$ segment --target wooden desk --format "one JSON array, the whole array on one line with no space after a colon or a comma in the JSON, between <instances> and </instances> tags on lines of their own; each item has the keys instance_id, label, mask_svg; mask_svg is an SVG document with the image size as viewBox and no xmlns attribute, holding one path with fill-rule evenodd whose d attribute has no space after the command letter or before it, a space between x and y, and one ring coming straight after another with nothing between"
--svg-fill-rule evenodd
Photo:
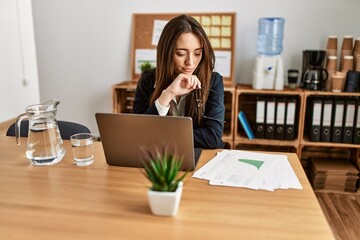
<instances>
[{"instance_id":1,"label":"wooden desk","mask_svg":"<svg viewBox=\"0 0 360 240\"><path fill-rule=\"evenodd\" d=\"M76 167L72 165L71 147L69 141L65 141L67 153L62 161L56 165L47 167L31 166L25 156L26 138L22 139L22 145L16 146L14 137L0 136L0 239L169 239L292 239L334 239L330 228L327 222L301 166L295 154L287 154L304 190L278 190L274 192L247 190L249 189L214 186L209 186L207 181L191 178L191 174L187 175L179 211L175 218L152 216L147 201L146 188L149 184L138 168L110 167L105 162L101 142L96 143L95 163L88 167ZM215 155L216 150L207 150L202 153L198 168Z\"/></svg>"}]
</instances>

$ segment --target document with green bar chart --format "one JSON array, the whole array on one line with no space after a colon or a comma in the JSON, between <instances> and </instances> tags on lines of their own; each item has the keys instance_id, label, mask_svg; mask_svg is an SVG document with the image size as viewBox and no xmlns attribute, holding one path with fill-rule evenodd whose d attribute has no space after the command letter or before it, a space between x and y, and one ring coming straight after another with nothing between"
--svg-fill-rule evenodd
<instances>
[{"instance_id":1,"label":"document with green bar chart","mask_svg":"<svg viewBox=\"0 0 360 240\"><path fill-rule=\"evenodd\" d=\"M262 190L273 191L277 189L287 189L291 188L296 189L302 189L302 187L286 156L285 155L269 154L235 150L224 150L219 153L205 165L194 173L193 177L201 179L208 180L210 185L217 185L248 188L258 190Z\"/></svg>"}]
</instances>

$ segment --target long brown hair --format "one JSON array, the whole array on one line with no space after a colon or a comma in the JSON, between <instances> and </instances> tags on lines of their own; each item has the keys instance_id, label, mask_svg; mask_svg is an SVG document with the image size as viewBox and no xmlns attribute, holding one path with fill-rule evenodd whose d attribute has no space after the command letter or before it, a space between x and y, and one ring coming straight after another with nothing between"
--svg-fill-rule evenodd
<instances>
[{"instance_id":1,"label":"long brown hair","mask_svg":"<svg viewBox=\"0 0 360 240\"><path fill-rule=\"evenodd\" d=\"M156 78L155 82L156 86L154 91L150 99L151 104L155 102L157 98L161 95L162 91L168 87L176 77L174 63L173 65L177 41L181 34L186 33L192 33L198 37L202 46L202 57L198 65L193 74L196 75L201 83L201 105L205 106L209 94L211 77L215 62L215 55L209 40L204 30L198 22L192 17L185 15L180 15L170 20L165 26L161 34L157 47L157 57ZM191 117L199 124L201 123L203 111L203 107L196 106L195 91L192 91L186 99L185 115Z\"/></svg>"}]
</instances>

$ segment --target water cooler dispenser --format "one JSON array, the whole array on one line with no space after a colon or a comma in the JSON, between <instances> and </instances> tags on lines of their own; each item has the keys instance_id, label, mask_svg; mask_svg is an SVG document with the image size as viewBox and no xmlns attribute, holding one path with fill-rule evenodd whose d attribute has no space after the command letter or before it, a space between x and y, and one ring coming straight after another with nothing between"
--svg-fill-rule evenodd
<instances>
[{"instance_id":1,"label":"water cooler dispenser","mask_svg":"<svg viewBox=\"0 0 360 240\"><path fill-rule=\"evenodd\" d=\"M283 90L284 86L284 66L282 57L280 55L283 49L282 44L283 40L285 18L259 18L259 25L257 43L257 49L258 55L256 59L253 75L253 89L268 89Z\"/></svg>"}]
</instances>

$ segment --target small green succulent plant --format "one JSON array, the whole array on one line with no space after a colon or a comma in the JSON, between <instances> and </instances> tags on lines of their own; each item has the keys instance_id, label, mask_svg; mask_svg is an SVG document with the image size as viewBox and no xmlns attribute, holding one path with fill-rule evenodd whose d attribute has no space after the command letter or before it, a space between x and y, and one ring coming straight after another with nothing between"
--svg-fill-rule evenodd
<instances>
[{"instance_id":1,"label":"small green succulent plant","mask_svg":"<svg viewBox=\"0 0 360 240\"><path fill-rule=\"evenodd\" d=\"M180 175L180 170L183 162L183 158L176 154L175 150L170 150L168 146L164 146L160 147L156 146L153 146L149 148L142 148L142 159L144 168L143 172L145 176L153 185L149 188L154 191L169 192L175 192L177 188L179 183L184 179L187 174L187 171Z\"/></svg>"}]
</instances>

